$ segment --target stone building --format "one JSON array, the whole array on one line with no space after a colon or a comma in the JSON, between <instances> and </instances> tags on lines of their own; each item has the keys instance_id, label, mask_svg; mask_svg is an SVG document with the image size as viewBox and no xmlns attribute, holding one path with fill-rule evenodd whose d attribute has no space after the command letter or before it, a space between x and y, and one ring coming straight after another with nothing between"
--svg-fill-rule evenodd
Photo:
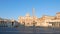
<instances>
[{"instance_id":1,"label":"stone building","mask_svg":"<svg viewBox=\"0 0 60 34\"><path fill-rule=\"evenodd\" d=\"M29 13L27 13L26 16L22 17L19 17L18 20L19 23L24 25L27 26L33 26L33 19L34 18L30 17Z\"/></svg>"},{"instance_id":2,"label":"stone building","mask_svg":"<svg viewBox=\"0 0 60 34\"><path fill-rule=\"evenodd\" d=\"M53 26L57 27L58 26L59 28L60 24L60 12L56 13L56 16L50 16L44 15L40 18L34 17L36 16L32 17L28 14L27 13L25 17L19 17L18 22L25 25L26 26L33 26L33 23L35 23L35 26L43 26L45 27L48 26L46 27L51 26L55 27ZM36 22L33 22L34 21Z\"/></svg>"},{"instance_id":3,"label":"stone building","mask_svg":"<svg viewBox=\"0 0 60 34\"><path fill-rule=\"evenodd\" d=\"M12 19L8 19L0 18L0 27L14 27L18 25L18 22L16 20Z\"/></svg>"}]
</instances>

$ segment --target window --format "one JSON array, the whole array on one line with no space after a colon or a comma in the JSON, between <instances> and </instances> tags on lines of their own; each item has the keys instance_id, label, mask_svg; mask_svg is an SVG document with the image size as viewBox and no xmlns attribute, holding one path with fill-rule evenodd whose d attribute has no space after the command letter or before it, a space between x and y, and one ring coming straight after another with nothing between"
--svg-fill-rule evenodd
<instances>
[{"instance_id":1,"label":"window","mask_svg":"<svg viewBox=\"0 0 60 34\"><path fill-rule=\"evenodd\" d=\"M27 23L28 25L30 24L28 23Z\"/></svg>"}]
</instances>

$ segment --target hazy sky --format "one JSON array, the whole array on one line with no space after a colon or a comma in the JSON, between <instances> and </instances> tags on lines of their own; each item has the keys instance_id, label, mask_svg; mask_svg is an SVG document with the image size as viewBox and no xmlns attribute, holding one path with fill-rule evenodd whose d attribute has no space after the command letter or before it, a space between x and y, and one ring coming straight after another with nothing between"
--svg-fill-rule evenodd
<instances>
[{"instance_id":1,"label":"hazy sky","mask_svg":"<svg viewBox=\"0 0 60 34\"><path fill-rule=\"evenodd\" d=\"M32 8L35 8L35 14L37 17L41 17L42 15L46 15L55 16L56 14L56 12L60 12L60 0L0 0L0 17L5 18L11 19L12 18L17 20L18 18L18 16L25 16L27 14L25 13L30 13L31 17L32 15Z\"/></svg>"}]
</instances>

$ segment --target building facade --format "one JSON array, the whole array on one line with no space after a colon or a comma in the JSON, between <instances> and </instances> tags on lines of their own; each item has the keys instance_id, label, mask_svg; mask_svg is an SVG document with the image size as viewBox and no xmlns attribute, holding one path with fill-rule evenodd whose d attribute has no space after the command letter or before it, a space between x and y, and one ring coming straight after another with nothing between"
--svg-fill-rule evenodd
<instances>
[{"instance_id":1,"label":"building facade","mask_svg":"<svg viewBox=\"0 0 60 34\"><path fill-rule=\"evenodd\" d=\"M50 16L44 15L40 18L35 17L37 16L32 17L28 14L27 13L25 17L19 17L18 21L19 23L24 25L27 26L33 26L34 22L35 24L35 26L45 26L43 27L48 26L46 27L50 26L54 26L52 27L56 26L57 27L58 26L59 28L60 24L60 12L56 13L56 16Z\"/></svg>"}]
</instances>

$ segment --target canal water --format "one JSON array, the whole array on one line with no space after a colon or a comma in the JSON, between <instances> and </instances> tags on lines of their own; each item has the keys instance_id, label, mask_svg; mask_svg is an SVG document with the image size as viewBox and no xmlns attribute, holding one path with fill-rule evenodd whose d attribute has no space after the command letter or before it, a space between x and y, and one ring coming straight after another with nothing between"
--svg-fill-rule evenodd
<instances>
[{"instance_id":1,"label":"canal water","mask_svg":"<svg viewBox=\"0 0 60 34\"><path fill-rule=\"evenodd\" d=\"M48 27L15 27L17 28L9 27L0 27L0 34L60 34L60 28L56 28Z\"/></svg>"}]
</instances>

